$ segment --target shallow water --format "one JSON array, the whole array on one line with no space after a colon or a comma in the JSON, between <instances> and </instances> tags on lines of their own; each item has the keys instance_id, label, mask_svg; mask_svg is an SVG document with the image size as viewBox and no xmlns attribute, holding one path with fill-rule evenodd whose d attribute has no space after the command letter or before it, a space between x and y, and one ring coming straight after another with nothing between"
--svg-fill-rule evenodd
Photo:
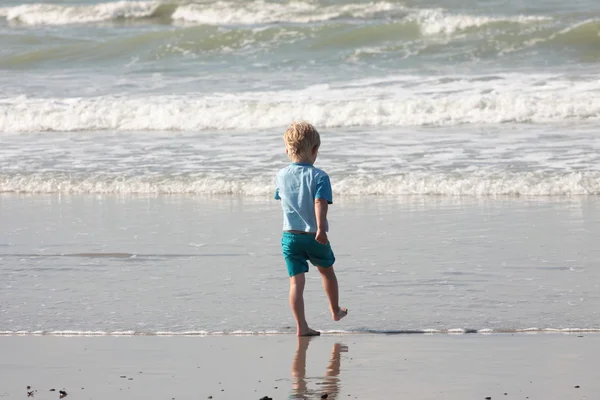
<instances>
[{"instance_id":1,"label":"shallow water","mask_svg":"<svg viewBox=\"0 0 600 400\"><path fill-rule=\"evenodd\" d=\"M7 194L0 196L3 228L0 238L0 305L2 331L64 331L135 332L149 335L161 332L195 333L288 331L293 324L287 301L288 280L280 253L280 208L276 201L221 196L211 197L173 196L141 197L40 195L24 196ZM342 304L351 310L349 317L340 324L331 323L317 271L310 272L306 296L309 320L318 329L356 331L442 330L465 329L508 331L532 328L598 328L599 278L596 263L600 256L596 240L600 231L600 203L596 197L523 199L413 198L392 199L360 198L343 200L331 206L331 240L336 254Z\"/></svg>"},{"instance_id":2,"label":"shallow water","mask_svg":"<svg viewBox=\"0 0 600 400\"><path fill-rule=\"evenodd\" d=\"M600 195L600 141L594 128L579 127L568 130L564 127L525 127L516 125L484 129L461 129L367 130L363 129L326 131L317 164L331 175L335 195L381 195L394 196L409 195L482 196L511 195L544 196L567 195ZM0 192L106 194L229 194L267 198L273 195L275 171L287 165L281 132L267 131L228 133L194 133L184 134L139 132L126 134L106 133L43 134L20 136L0 136Z\"/></svg>"}]
</instances>

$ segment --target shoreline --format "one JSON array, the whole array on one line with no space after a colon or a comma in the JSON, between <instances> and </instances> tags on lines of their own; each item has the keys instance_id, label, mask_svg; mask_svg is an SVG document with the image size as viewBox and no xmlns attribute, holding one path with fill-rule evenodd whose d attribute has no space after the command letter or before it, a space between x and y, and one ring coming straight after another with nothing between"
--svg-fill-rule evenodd
<instances>
[{"instance_id":1,"label":"shoreline","mask_svg":"<svg viewBox=\"0 0 600 400\"><path fill-rule=\"evenodd\" d=\"M0 337L243 337L256 336L261 337L296 336L291 328L289 331L243 331L239 330L229 331L217 331L213 332L205 331L164 331L152 332L130 331L77 331L67 330L45 331L0 331ZM405 330L320 330L322 336L393 336L416 335L430 336L437 335L441 336L468 335L561 335L600 334L600 328L535 328L513 329L460 329L439 329Z\"/></svg>"}]
</instances>

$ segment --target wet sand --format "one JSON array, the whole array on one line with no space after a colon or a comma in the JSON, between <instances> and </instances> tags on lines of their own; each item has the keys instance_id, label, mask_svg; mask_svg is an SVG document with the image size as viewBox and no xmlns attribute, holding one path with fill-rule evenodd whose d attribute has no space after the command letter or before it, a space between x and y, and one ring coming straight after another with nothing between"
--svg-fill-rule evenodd
<instances>
[{"instance_id":1,"label":"wet sand","mask_svg":"<svg viewBox=\"0 0 600 400\"><path fill-rule=\"evenodd\" d=\"M14 336L0 337L0 398L14 399L27 398L28 389L34 399L59 399L61 389L68 399L262 399L266 398L279 399L336 399L498 399L597 399L600 389L596 369L600 351L600 334L388 335L348 334L298 339L292 335L253 336L159 337L82 337Z\"/></svg>"}]
</instances>

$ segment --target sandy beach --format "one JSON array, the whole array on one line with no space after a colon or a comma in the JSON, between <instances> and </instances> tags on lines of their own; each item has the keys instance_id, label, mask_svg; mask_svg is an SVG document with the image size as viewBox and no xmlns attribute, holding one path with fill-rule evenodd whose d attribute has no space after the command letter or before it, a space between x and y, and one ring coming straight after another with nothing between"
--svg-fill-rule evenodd
<instances>
[{"instance_id":1,"label":"sandy beach","mask_svg":"<svg viewBox=\"0 0 600 400\"><path fill-rule=\"evenodd\" d=\"M390 335L372 335L350 334L298 339L294 335L175 337L93 337L9 336L0 338L0 397L10 399L27 398L27 385L34 399L57 399L61 390L67 393L67 399L257 399L319 399L326 394L328 399L487 399L594 399L600 390L595 369L600 352L600 334Z\"/></svg>"}]
</instances>

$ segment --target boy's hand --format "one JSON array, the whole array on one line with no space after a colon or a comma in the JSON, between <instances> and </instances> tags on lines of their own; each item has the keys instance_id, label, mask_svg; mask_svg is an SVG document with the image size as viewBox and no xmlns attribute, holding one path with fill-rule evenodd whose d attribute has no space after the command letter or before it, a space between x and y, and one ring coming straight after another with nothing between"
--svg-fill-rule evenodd
<instances>
[{"instance_id":1,"label":"boy's hand","mask_svg":"<svg viewBox=\"0 0 600 400\"><path fill-rule=\"evenodd\" d=\"M328 243L328 239L327 236L326 231L318 229L315 238L317 242L324 245Z\"/></svg>"}]
</instances>

